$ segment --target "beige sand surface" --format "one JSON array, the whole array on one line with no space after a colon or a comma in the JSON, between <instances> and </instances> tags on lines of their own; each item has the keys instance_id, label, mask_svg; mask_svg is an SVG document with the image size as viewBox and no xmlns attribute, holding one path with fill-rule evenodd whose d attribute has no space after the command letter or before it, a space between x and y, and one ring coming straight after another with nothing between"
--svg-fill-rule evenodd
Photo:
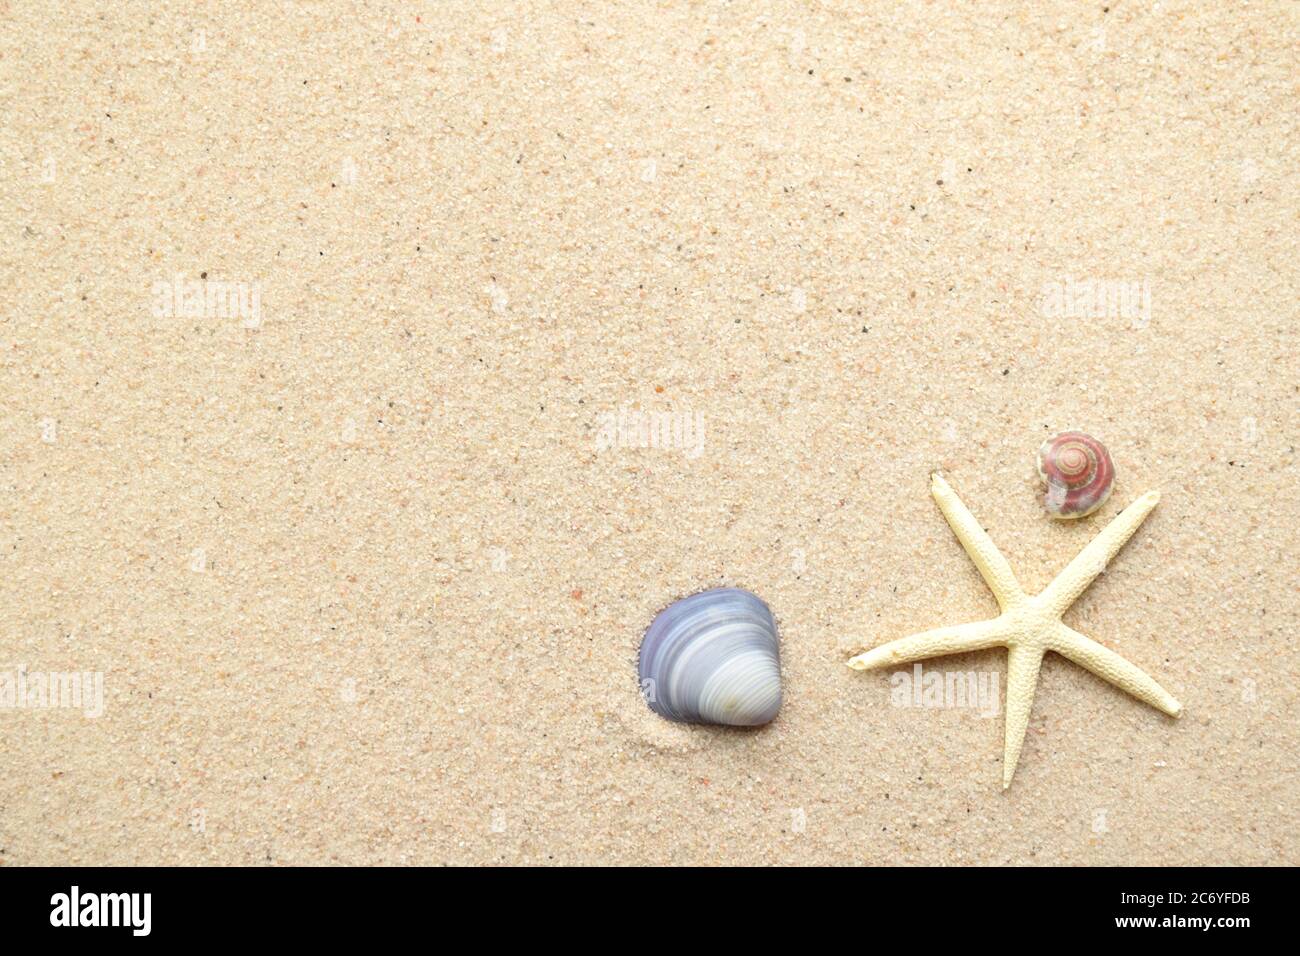
<instances>
[{"instance_id":1,"label":"beige sand surface","mask_svg":"<svg viewBox=\"0 0 1300 956\"><path fill-rule=\"evenodd\" d=\"M0 303L0 663L11 682L80 670L103 673L103 714L37 705L0 708L0 862L35 863L1298 863L1298 420L1300 12L1294 3L1023 3L19 3L0 4ZM1001 792L1002 719L971 708L894 707L889 674L846 669L849 653L918 629L990 615L996 605L927 494L929 470L941 467L1031 589L1042 587L1122 505L1157 484L1164 502L1066 619L1147 670L1186 705L1173 721L1060 658L1046 660L1015 784ZM757 733L666 725L638 699L634 655L652 614L674 598L722 582L746 586L769 601L781 626L787 702L777 722ZM1034 499L1033 452L1046 433L1073 425L1107 441L1120 474L1114 499L1092 520L1054 525ZM607 427L641 409L703 426L700 446L635 448ZM168 309L155 284L243 282L248 315ZM1088 318L1060 314L1081 283L1140 289L1136 308ZM989 651L926 665L1002 678L1006 653Z\"/></svg>"}]
</instances>

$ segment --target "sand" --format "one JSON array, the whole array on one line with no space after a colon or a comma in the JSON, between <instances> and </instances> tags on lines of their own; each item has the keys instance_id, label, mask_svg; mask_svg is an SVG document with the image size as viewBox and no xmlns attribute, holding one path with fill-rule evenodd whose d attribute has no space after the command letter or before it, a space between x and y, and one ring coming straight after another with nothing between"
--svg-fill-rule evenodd
<instances>
[{"instance_id":1,"label":"sand","mask_svg":"<svg viewBox=\"0 0 1300 956\"><path fill-rule=\"evenodd\" d=\"M102 6L10 3L2 12L0 349L0 688L51 679L60 693L0 706L0 861L6 864L715 864L1270 864L1299 862L1297 378L1300 18L1294 5L821 3L259 4ZM941 469L1032 591L1044 586L1123 505L1159 486L1159 509L1065 619L1145 669L1185 704L1174 721L1057 656L1045 660L1017 777L1001 791L1002 716L969 706L903 706L890 674L849 671L849 654L919 629L991 616L996 605L927 493L930 470ZM727 583L767 599L780 625L786 700L775 723L752 732L667 725L638 698L636 648L654 612L678 597ZM1048 433L1073 426L1107 442L1119 473L1114 497L1093 519L1054 524L1035 499L1034 450ZM927 670L1004 681L1003 650L926 662ZM670 427L651 448L634 427L643 413ZM79 707L59 681L85 673Z\"/></svg>"}]
</instances>

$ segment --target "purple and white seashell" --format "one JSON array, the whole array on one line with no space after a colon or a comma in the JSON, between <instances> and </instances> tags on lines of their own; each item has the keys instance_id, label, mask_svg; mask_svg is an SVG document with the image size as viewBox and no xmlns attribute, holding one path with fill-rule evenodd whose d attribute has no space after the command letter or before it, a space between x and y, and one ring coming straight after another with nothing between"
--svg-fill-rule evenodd
<instances>
[{"instance_id":1,"label":"purple and white seashell","mask_svg":"<svg viewBox=\"0 0 1300 956\"><path fill-rule=\"evenodd\" d=\"M640 650L639 670L642 692L651 709L673 721L744 726L767 724L777 715L781 704L779 646L775 622L768 605L752 593L736 588L720 588L702 592L677 601L659 613L648 628Z\"/></svg>"}]
</instances>

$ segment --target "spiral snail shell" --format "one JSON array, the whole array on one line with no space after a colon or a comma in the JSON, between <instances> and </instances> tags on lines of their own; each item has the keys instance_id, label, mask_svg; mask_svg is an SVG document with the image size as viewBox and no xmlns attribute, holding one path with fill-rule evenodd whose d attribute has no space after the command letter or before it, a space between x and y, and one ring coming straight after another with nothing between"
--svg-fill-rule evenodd
<instances>
[{"instance_id":1,"label":"spiral snail shell","mask_svg":"<svg viewBox=\"0 0 1300 956\"><path fill-rule=\"evenodd\" d=\"M1103 444L1092 436L1078 431L1065 431L1052 436L1043 443L1037 454L1037 470L1046 487L1043 499L1044 508L1055 518L1072 519L1087 516L1102 506L1111 494L1115 473L1111 457Z\"/></svg>"},{"instance_id":2,"label":"spiral snail shell","mask_svg":"<svg viewBox=\"0 0 1300 956\"><path fill-rule=\"evenodd\" d=\"M644 636L639 657L639 674L643 696L651 708L665 718L682 722L750 726L766 724L776 716L781 704L779 649L775 621L768 606L754 594L737 588L721 588L698 593L675 602L657 615Z\"/></svg>"}]
</instances>

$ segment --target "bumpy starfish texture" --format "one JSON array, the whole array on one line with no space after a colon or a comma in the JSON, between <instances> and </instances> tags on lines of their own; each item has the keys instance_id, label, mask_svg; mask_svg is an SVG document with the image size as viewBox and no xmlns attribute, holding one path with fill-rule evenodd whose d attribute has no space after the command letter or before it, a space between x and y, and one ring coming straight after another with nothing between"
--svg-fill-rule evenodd
<instances>
[{"instance_id":1,"label":"bumpy starfish texture","mask_svg":"<svg viewBox=\"0 0 1300 956\"><path fill-rule=\"evenodd\" d=\"M955 534L995 596L1003 613L990 620L935 629L897 639L851 659L847 666L859 670L902 664L932 657L1004 646L1008 648L1008 664L1003 789L1009 786L1019 761L1042 658L1047 650L1054 651L1174 718L1182 713L1182 705L1145 672L1107 648L1065 625L1061 617L1128 541L1159 501L1159 490L1149 491L1121 512L1038 596L1025 595L1007 562L983 528L939 474L932 474L932 494Z\"/></svg>"}]
</instances>

